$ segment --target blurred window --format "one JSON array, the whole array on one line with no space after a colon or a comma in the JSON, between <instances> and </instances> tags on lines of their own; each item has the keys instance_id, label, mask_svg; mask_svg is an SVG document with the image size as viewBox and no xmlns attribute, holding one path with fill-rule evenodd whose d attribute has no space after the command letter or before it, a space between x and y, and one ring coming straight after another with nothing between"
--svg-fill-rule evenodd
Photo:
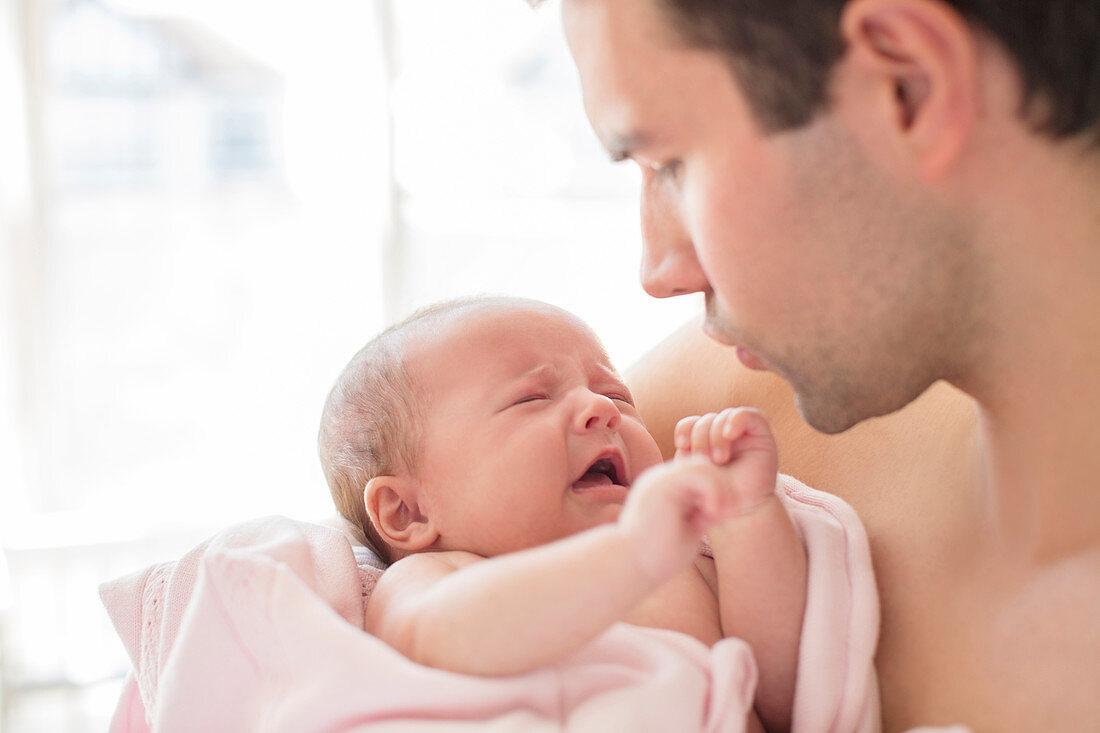
<instances>
[{"instance_id":1,"label":"blurred window","mask_svg":"<svg viewBox=\"0 0 1100 733\"><path fill-rule=\"evenodd\" d=\"M11 165L0 171L0 291L10 296L0 308L0 408L0 447L19 459L0 462L0 574L6 562L11 584L0 604L0 695L17 695L4 731L102 730L127 659L95 596L98 582L180 554L208 533L241 519L275 512L312 520L333 513L314 450L317 421L328 386L351 354L384 325L434 300L481 292L525 295L555 302L589 321L623 368L698 307L697 302L659 303L645 297L638 284L637 174L628 166L611 166L588 127L554 2L535 12L522 0L384 0L253 3L245 0L2 0L1 102L25 112L2 148L27 156L26 170ZM50 695L66 689L63 707Z\"/></svg>"}]
</instances>

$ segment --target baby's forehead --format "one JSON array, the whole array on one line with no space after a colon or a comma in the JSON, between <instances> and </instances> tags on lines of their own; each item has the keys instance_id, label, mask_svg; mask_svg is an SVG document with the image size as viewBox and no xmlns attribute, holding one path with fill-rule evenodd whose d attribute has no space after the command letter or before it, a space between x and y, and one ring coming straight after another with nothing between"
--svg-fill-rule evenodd
<instances>
[{"instance_id":1,"label":"baby's forehead","mask_svg":"<svg viewBox=\"0 0 1100 733\"><path fill-rule=\"evenodd\" d=\"M484 361L487 369L496 373L530 369L556 360L552 357L572 358L602 372L616 373L601 342L589 326L575 315L548 304L523 302L519 304L494 304L472 308L449 314L412 334L406 353L410 359L433 361L433 366L443 367L450 358Z\"/></svg>"},{"instance_id":2,"label":"baby's forehead","mask_svg":"<svg viewBox=\"0 0 1100 733\"><path fill-rule=\"evenodd\" d=\"M602 351L602 346L592 329L576 315L552 305L536 302L521 301L517 303L492 303L462 309L443 316L430 326L424 338L442 341L457 334L456 343L478 339L492 340L503 346L513 345L518 346L563 332L595 345Z\"/></svg>"}]
</instances>

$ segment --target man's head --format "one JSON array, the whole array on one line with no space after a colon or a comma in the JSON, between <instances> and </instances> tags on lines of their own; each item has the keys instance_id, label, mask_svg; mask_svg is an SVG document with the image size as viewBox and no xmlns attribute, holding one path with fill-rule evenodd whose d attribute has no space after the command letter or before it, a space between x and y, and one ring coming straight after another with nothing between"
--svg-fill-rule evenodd
<instances>
[{"instance_id":1,"label":"man's head","mask_svg":"<svg viewBox=\"0 0 1100 733\"><path fill-rule=\"evenodd\" d=\"M760 124L775 132L805 125L828 103L829 74L846 49L841 17L875 3L837 0L655 0L677 36L689 45L718 51L726 57ZM1058 138L1089 132L1100 145L1100 5L1092 0L1049 0L1009 3L998 0L941 0L943 4L1002 45L1015 62L1024 84L1020 110L1038 129Z\"/></svg>"},{"instance_id":2,"label":"man's head","mask_svg":"<svg viewBox=\"0 0 1100 733\"><path fill-rule=\"evenodd\" d=\"M736 0L563 0L566 31L581 77L589 119L614 159L632 159L643 168L643 285L657 298L703 291L708 303L707 329L716 339L737 345L746 365L772 369L791 383L806 420L830 433L906 405L935 380L965 375L980 341L990 265L989 220L975 216L1000 181L981 181L991 160L1013 154L1017 141L1028 134L1098 136L1097 9L1094 3L1046 3L1024 12L999 3L945 3L938 0ZM1066 25L1065 14L1074 16L1073 52L1048 51L1044 33ZM1077 58L1076 79L1091 79L1091 91L1069 90L1047 66ZM1026 26L1029 42L1014 31Z\"/></svg>"},{"instance_id":3,"label":"man's head","mask_svg":"<svg viewBox=\"0 0 1100 733\"><path fill-rule=\"evenodd\" d=\"M644 469L661 461L660 452L630 401L630 395L592 331L577 318L558 308L534 301L494 298L445 303L418 315L378 337L389 342L388 362L377 359L378 339L355 356L331 393L322 423L320 454L340 513L361 527L387 561L419 550L464 550L488 556L536 545L615 519L632 480ZM375 412L361 409L381 387L390 407ZM388 438L402 436L402 442L381 443L384 429Z\"/></svg>"}]
</instances>

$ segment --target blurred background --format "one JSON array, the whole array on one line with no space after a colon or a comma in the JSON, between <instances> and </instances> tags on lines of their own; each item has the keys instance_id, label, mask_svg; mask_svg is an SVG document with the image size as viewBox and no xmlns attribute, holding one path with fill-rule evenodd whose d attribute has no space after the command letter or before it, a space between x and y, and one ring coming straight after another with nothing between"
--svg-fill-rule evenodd
<instances>
[{"instance_id":1,"label":"blurred background","mask_svg":"<svg viewBox=\"0 0 1100 733\"><path fill-rule=\"evenodd\" d=\"M12 733L105 730L129 662L96 594L100 582L179 555L210 534L238 520L274 513L312 521L334 513L315 456L316 423L328 387L351 354L384 325L440 298L482 292L526 295L557 303L590 321L622 369L701 306L698 301L656 302L638 286L637 174L629 165L612 166L587 126L555 3L533 12L523 0L273 0L0 0L0 729Z\"/></svg>"}]
</instances>

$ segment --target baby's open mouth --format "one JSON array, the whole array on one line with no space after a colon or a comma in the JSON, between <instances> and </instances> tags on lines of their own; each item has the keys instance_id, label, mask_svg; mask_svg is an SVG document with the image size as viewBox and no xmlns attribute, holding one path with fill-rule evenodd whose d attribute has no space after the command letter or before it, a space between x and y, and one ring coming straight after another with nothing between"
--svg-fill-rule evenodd
<instances>
[{"instance_id":1,"label":"baby's open mouth","mask_svg":"<svg viewBox=\"0 0 1100 733\"><path fill-rule=\"evenodd\" d=\"M623 485L622 477L619 476L619 471L611 460L606 458L602 458L595 461L579 479L573 485L573 489L582 490L602 486Z\"/></svg>"}]
</instances>

